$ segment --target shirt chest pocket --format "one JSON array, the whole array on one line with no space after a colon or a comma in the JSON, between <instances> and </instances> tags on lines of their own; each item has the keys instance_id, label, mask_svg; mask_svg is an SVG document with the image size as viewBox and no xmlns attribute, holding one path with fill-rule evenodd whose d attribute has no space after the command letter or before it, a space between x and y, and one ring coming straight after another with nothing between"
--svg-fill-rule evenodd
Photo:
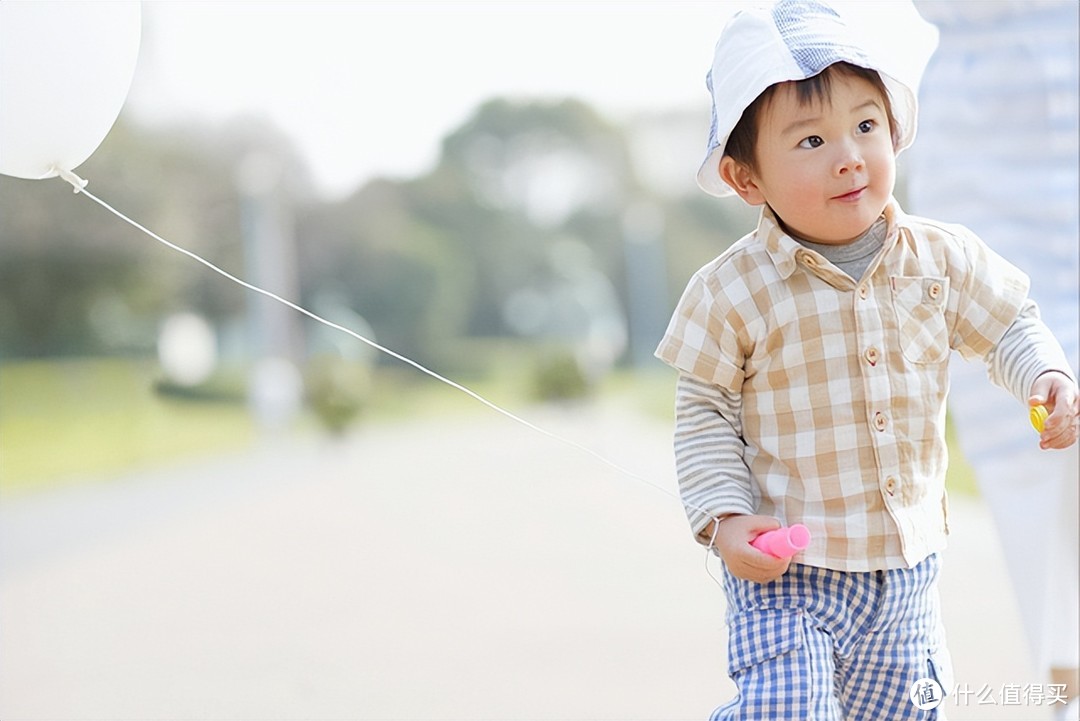
<instances>
[{"instance_id":1,"label":"shirt chest pocket","mask_svg":"<svg viewBox=\"0 0 1080 721\"><path fill-rule=\"evenodd\" d=\"M899 342L904 356L909 361L915 363L938 363L945 360L949 351L948 334L945 318L946 301L949 290L949 279L933 277L910 277L892 276L891 281L893 307L896 315Z\"/></svg>"}]
</instances>

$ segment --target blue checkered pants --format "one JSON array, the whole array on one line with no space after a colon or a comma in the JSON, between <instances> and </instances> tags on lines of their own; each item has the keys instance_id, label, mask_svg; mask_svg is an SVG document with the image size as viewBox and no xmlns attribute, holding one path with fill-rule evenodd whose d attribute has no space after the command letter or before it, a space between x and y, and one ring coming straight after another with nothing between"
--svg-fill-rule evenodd
<instances>
[{"instance_id":1,"label":"blue checkered pants","mask_svg":"<svg viewBox=\"0 0 1080 721\"><path fill-rule=\"evenodd\" d=\"M725 591L728 599L729 671L738 689L738 697L714 711L711 721L907 721L945 721L943 705L933 710L920 710L909 697L916 680L927 678L935 679L946 693L952 689L951 666L945 646L936 583L941 563L935 554L913 568L863 573L843 572L792 563L787 574L769 584L758 584L733 577L725 570Z\"/></svg>"}]
</instances>

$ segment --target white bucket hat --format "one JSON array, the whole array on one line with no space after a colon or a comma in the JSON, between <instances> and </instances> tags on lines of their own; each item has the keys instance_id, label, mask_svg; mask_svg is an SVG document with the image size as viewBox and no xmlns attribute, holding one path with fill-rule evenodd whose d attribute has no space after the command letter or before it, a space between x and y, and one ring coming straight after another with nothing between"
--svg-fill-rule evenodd
<instances>
[{"instance_id":1,"label":"white bucket hat","mask_svg":"<svg viewBox=\"0 0 1080 721\"><path fill-rule=\"evenodd\" d=\"M878 72L889 94L897 126L894 130L897 153L912 144L916 133L918 84L938 41L937 29L920 16L911 1L880 3L832 3L821 0L781 0L769 7L739 11L725 26L716 45L713 64L706 81L712 97L712 121L706 158L696 175L699 186L706 192L719 198L735 193L719 175L719 163L730 135L746 108L771 85L814 77L830 65L843 61Z\"/></svg>"}]
</instances>

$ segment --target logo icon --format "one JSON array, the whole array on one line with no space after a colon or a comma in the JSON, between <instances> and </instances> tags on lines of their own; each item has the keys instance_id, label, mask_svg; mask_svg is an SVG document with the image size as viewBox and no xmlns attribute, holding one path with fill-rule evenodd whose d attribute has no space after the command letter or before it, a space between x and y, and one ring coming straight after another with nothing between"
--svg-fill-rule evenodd
<instances>
[{"instance_id":1,"label":"logo icon","mask_svg":"<svg viewBox=\"0 0 1080 721\"><path fill-rule=\"evenodd\" d=\"M924 677L916 681L912 686L909 696L912 703L920 710L929 710L937 708L944 699L944 693L942 688L936 680L928 677Z\"/></svg>"}]
</instances>

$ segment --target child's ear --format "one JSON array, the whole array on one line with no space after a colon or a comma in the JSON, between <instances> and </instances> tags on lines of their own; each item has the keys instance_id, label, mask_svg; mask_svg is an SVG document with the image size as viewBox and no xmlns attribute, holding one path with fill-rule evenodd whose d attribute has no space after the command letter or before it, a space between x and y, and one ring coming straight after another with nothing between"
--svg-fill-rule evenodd
<instances>
[{"instance_id":1,"label":"child's ear","mask_svg":"<svg viewBox=\"0 0 1080 721\"><path fill-rule=\"evenodd\" d=\"M750 205L755 206L765 204L766 200L754 179L751 168L729 156L723 156L720 162L719 169L720 176L728 185L732 187L741 198Z\"/></svg>"}]
</instances>

